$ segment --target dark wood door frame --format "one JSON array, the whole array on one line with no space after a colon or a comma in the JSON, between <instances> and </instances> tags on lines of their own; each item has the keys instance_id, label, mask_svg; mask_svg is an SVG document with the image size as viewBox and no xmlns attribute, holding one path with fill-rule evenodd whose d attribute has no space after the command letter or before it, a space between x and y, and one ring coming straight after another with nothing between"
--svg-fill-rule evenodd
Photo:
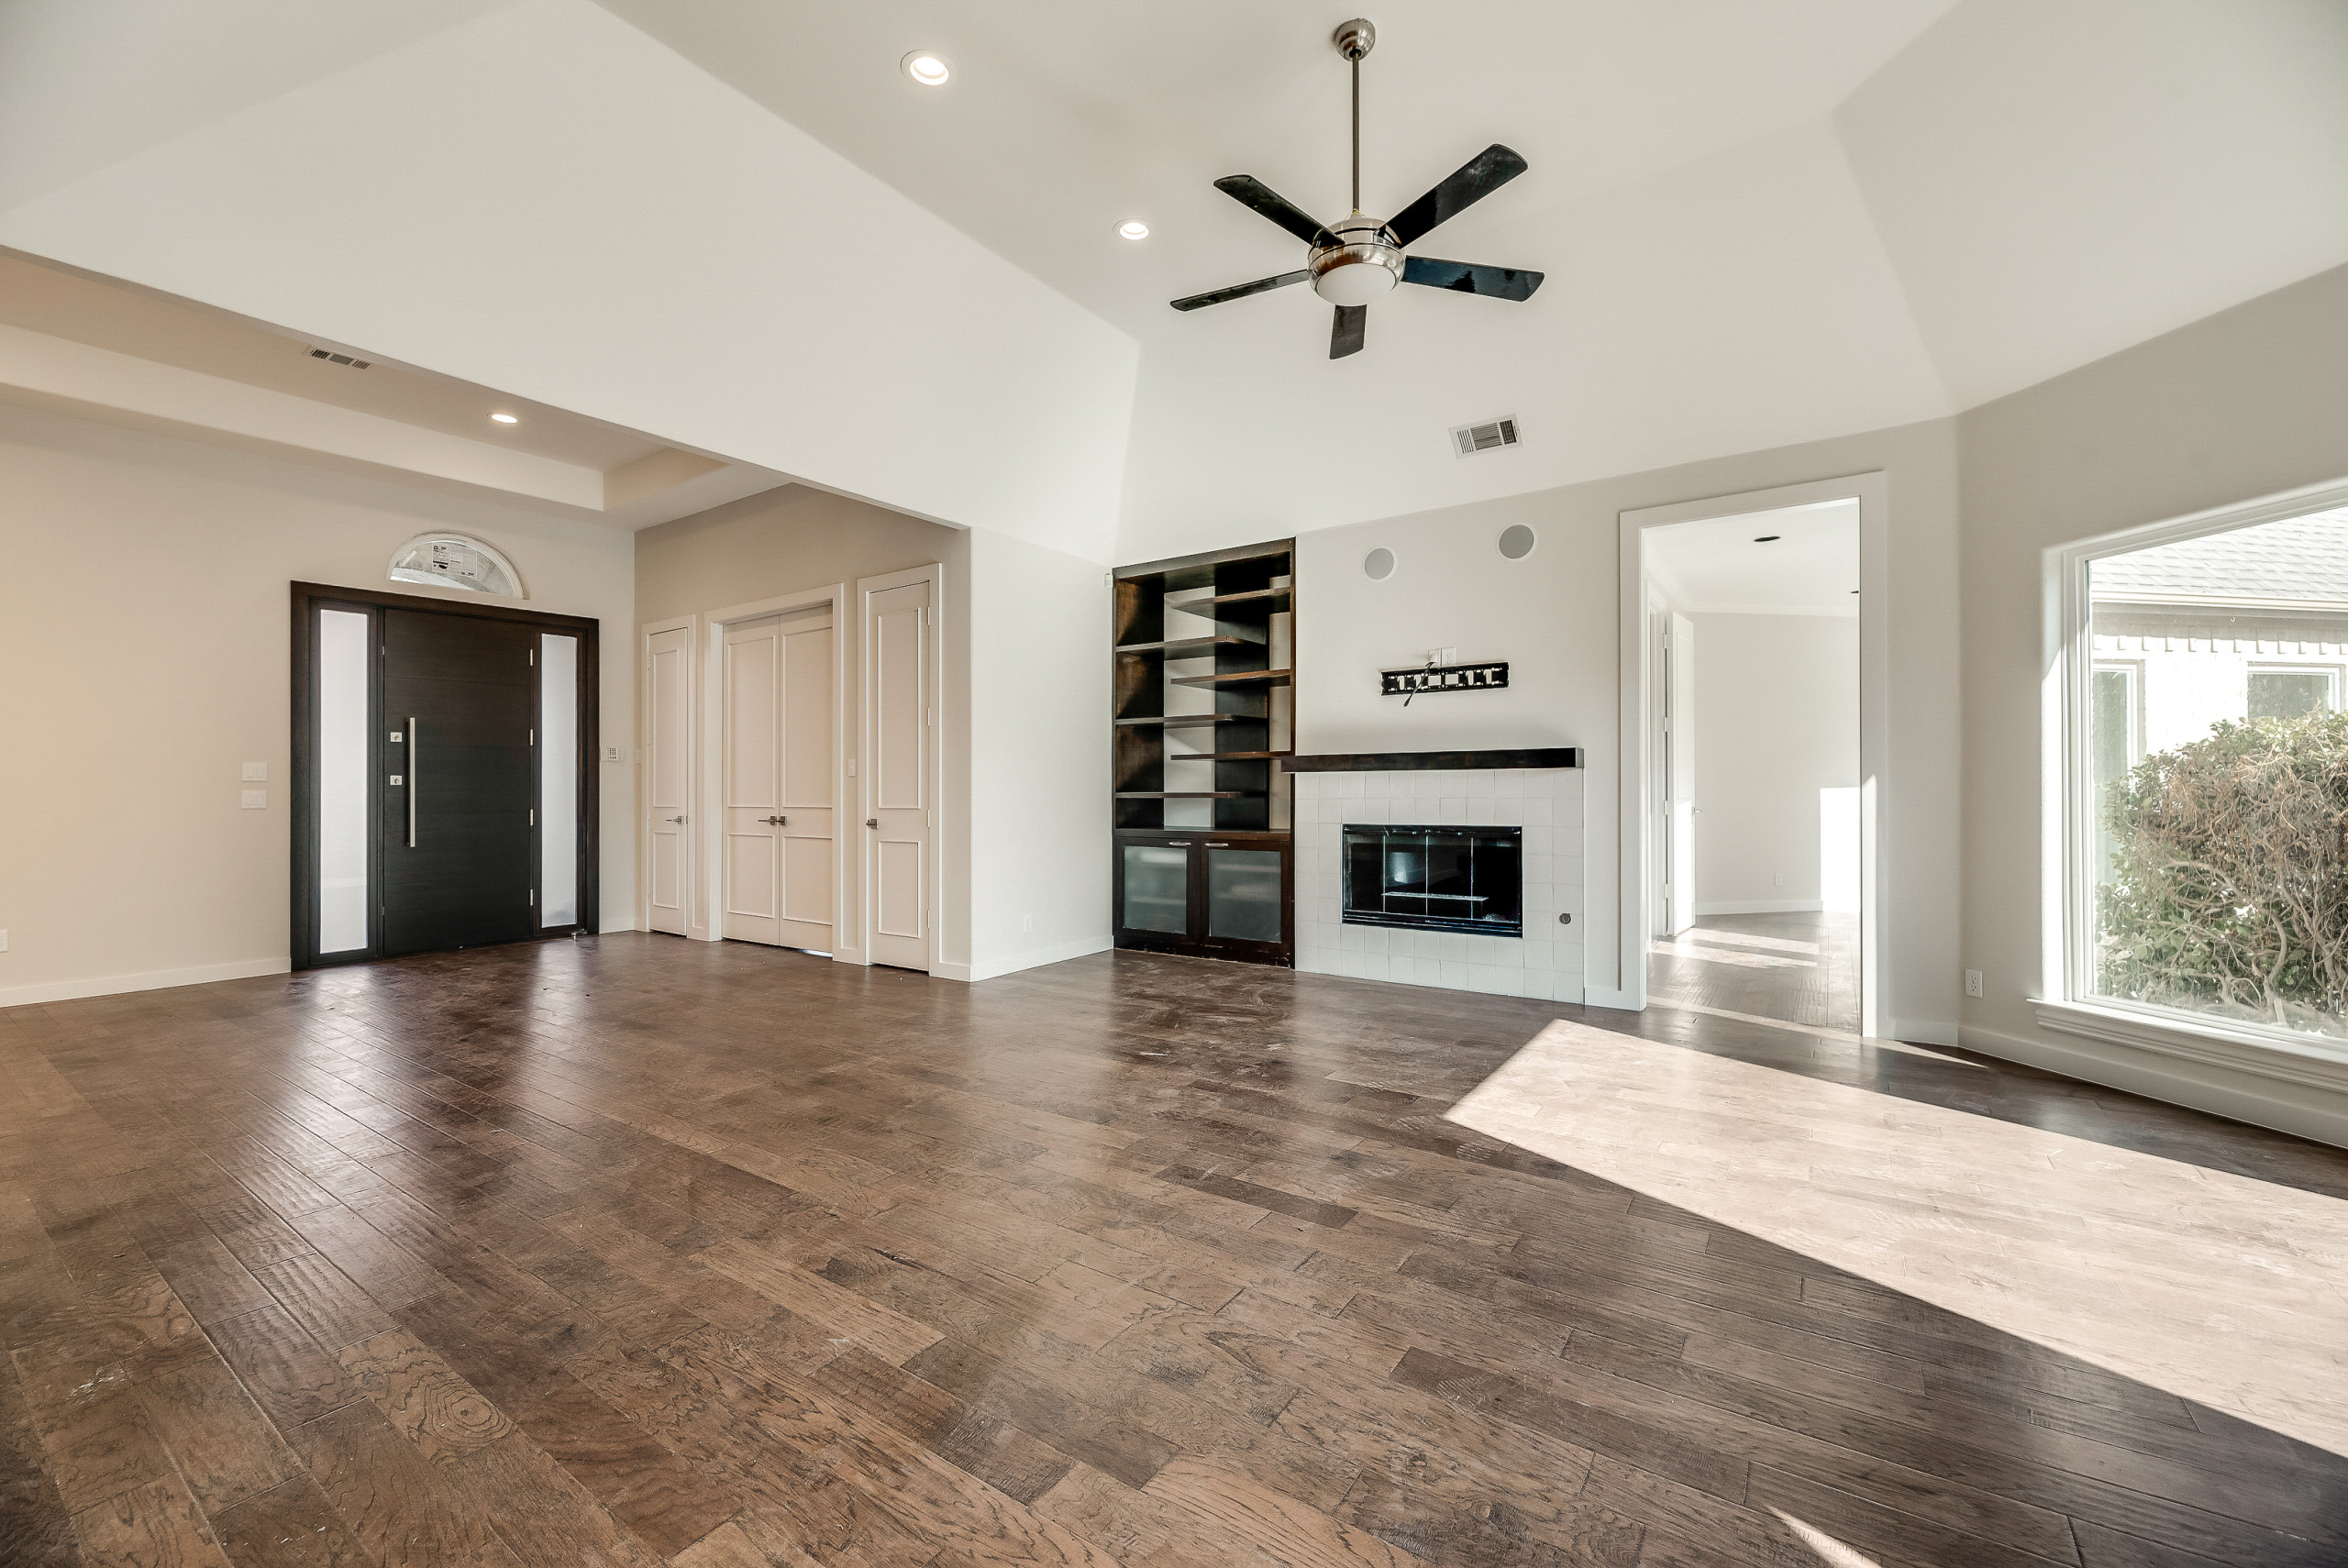
<instances>
[{"instance_id":1,"label":"dark wood door frame","mask_svg":"<svg viewBox=\"0 0 2348 1568\"><path fill-rule=\"evenodd\" d=\"M381 614L386 609L517 623L580 638L577 728L578 922L539 930L540 938L594 933L599 929L599 621L594 618L556 614L500 603L474 603L373 590L295 581L291 584L292 749L291 960L294 970L318 967L318 830L316 808L318 720L316 700L316 612L325 607L369 613L381 650ZM384 734L381 714L371 711L380 683L380 651L371 661L369 829L371 839L369 944L365 954L323 959L325 965L368 961L381 949L381 816Z\"/></svg>"}]
</instances>

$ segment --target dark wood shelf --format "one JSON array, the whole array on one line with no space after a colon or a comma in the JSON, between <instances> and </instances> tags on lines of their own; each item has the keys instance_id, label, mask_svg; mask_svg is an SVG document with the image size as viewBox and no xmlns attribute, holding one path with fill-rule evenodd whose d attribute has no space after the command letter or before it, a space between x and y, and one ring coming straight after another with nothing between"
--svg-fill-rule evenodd
<instances>
[{"instance_id":1,"label":"dark wood shelf","mask_svg":"<svg viewBox=\"0 0 2348 1568\"><path fill-rule=\"evenodd\" d=\"M1167 657L1204 657L1224 646L1265 646L1260 640L1233 635L1204 635L1151 643L1122 645L1114 649L1119 655L1140 656L1156 656Z\"/></svg>"},{"instance_id":2,"label":"dark wood shelf","mask_svg":"<svg viewBox=\"0 0 2348 1568\"><path fill-rule=\"evenodd\" d=\"M1223 690L1232 690L1257 686L1268 688L1290 685L1292 672L1287 669L1221 673L1209 676L1170 677L1172 684Z\"/></svg>"},{"instance_id":3,"label":"dark wood shelf","mask_svg":"<svg viewBox=\"0 0 2348 1568\"><path fill-rule=\"evenodd\" d=\"M1217 800L1261 798L1266 791L1117 791L1115 798L1123 800Z\"/></svg>"},{"instance_id":4,"label":"dark wood shelf","mask_svg":"<svg viewBox=\"0 0 2348 1568\"><path fill-rule=\"evenodd\" d=\"M1264 723L1262 716L1233 713L1204 713L1197 714L1140 716L1116 719L1113 723L1120 727L1162 726L1168 728L1192 728L1229 723Z\"/></svg>"},{"instance_id":5,"label":"dark wood shelf","mask_svg":"<svg viewBox=\"0 0 2348 1568\"><path fill-rule=\"evenodd\" d=\"M1167 608L1180 612L1197 614L1213 614L1220 618L1228 618L1230 612L1259 612L1268 614L1290 610L1291 588L1267 588L1168 603Z\"/></svg>"},{"instance_id":6,"label":"dark wood shelf","mask_svg":"<svg viewBox=\"0 0 2348 1568\"><path fill-rule=\"evenodd\" d=\"M1292 752L1282 750L1235 750L1230 751L1188 753L1168 752L1165 756L1166 763L1278 759L1292 756Z\"/></svg>"}]
</instances>

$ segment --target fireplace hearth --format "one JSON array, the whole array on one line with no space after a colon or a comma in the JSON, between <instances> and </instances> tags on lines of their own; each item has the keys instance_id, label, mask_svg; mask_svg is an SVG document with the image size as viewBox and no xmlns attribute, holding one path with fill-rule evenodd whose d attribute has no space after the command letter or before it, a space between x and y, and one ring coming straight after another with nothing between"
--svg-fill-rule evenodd
<instances>
[{"instance_id":1,"label":"fireplace hearth","mask_svg":"<svg viewBox=\"0 0 2348 1568\"><path fill-rule=\"evenodd\" d=\"M1342 826L1343 923L1522 938L1523 933L1522 827L1355 823Z\"/></svg>"}]
</instances>

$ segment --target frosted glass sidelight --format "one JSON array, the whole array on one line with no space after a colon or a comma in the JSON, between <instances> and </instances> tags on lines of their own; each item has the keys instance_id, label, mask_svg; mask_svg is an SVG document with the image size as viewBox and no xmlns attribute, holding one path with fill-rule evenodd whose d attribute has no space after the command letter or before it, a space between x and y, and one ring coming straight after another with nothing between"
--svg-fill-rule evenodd
<instances>
[{"instance_id":1,"label":"frosted glass sidelight","mask_svg":"<svg viewBox=\"0 0 2348 1568\"><path fill-rule=\"evenodd\" d=\"M1282 939L1281 857L1279 852L1211 848L1208 853L1208 896L1210 936L1235 940L1277 943Z\"/></svg>"},{"instance_id":2,"label":"frosted glass sidelight","mask_svg":"<svg viewBox=\"0 0 2348 1568\"><path fill-rule=\"evenodd\" d=\"M317 673L318 756L317 952L322 955L364 950L369 947L368 784L370 773L370 676L371 617L363 613L323 609L319 613Z\"/></svg>"},{"instance_id":3,"label":"frosted glass sidelight","mask_svg":"<svg viewBox=\"0 0 2348 1568\"><path fill-rule=\"evenodd\" d=\"M1188 849L1180 847L1129 845L1124 846L1124 876L1123 923L1127 929L1182 933L1188 930Z\"/></svg>"},{"instance_id":4,"label":"frosted glass sidelight","mask_svg":"<svg viewBox=\"0 0 2348 1568\"><path fill-rule=\"evenodd\" d=\"M579 826L577 806L579 765L579 638L568 635L542 634L539 663L541 674L539 749L540 775L541 927L568 926L578 922Z\"/></svg>"}]
</instances>

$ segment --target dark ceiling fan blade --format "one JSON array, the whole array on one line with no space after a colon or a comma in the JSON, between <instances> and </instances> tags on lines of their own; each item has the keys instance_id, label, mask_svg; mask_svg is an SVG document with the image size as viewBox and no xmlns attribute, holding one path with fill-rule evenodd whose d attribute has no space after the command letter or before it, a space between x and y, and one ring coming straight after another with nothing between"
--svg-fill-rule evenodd
<instances>
[{"instance_id":1,"label":"dark ceiling fan blade","mask_svg":"<svg viewBox=\"0 0 2348 1568\"><path fill-rule=\"evenodd\" d=\"M1214 186L1312 246L1325 246L1336 244L1334 237L1322 226L1251 175L1238 174L1215 180Z\"/></svg>"},{"instance_id":2,"label":"dark ceiling fan blade","mask_svg":"<svg viewBox=\"0 0 2348 1568\"><path fill-rule=\"evenodd\" d=\"M1401 280L1405 282L1449 291L1516 301L1527 299L1543 282L1545 274L1535 271L1413 256L1406 258Z\"/></svg>"},{"instance_id":3,"label":"dark ceiling fan blade","mask_svg":"<svg viewBox=\"0 0 2348 1568\"><path fill-rule=\"evenodd\" d=\"M1305 281L1311 275L1306 269L1288 272L1169 302L1174 309L1187 311L1226 302Z\"/></svg>"},{"instance_id":4,"label":"dark ceiling fan blade","mask_svg":"<svg viewBox=\"0 0 2348 1568\"><path fill-rule=\"evenodd\" d=\"M1501 144L1492 144L1398 215L1387 226L1399 245L1405 247L1527 170L1528 166L1520 155Z\"/></svg>"},{"instance_id":5,"label":"dark ceiling fan blade","mask_svg":"<svg viewBox=\"0 0 2348 1568\"><path fill-rule=\"evenodd\" d=\"M1333 359L1348 356L1360 351L1364 348L1367 312L1367 306L1335 306L1335 312L1329 358Z\"/></svg>"}]
</instances>

